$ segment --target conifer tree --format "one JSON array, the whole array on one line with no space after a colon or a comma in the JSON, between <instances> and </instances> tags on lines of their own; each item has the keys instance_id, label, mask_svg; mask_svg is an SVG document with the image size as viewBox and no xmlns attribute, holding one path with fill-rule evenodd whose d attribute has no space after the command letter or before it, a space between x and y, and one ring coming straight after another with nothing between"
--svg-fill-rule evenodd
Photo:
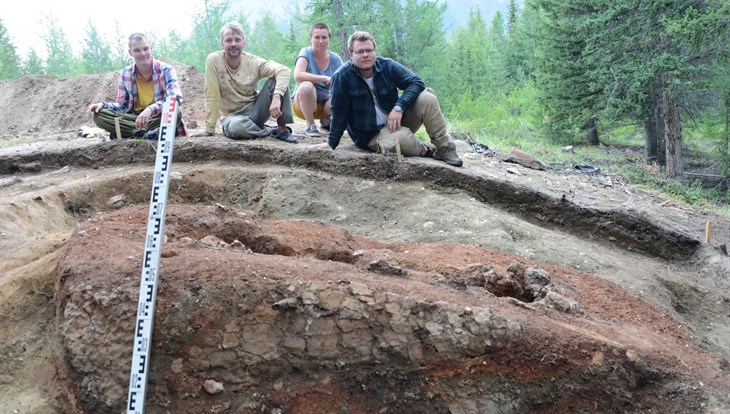
<instances>
[{"instance_id":1,"label":"conifer tree","mask_svg":"<svg viewBox=\"0 0 730 414\"><path fill-rule=\"evenodd\" d=\"M45 63L35 50L31 48L28 53L26 58L22 66L22 72L23 76L44 75L46 74Z\"/></svg>"},{"instance_id":2,"label":"conifer tree","mask_svg":"<svg viewBox=\"0 0 730 414\"><path fill-rule=\"evenodd\" d=\"M398 61L428 80L432 76L436 77L438 71L429 70L434 66L433 61L443 54L445 39L443 32L443 18L446 8L445 4L432 0L375 0L371 3L354 0L313 0L308 7L312 15L328 24L332 33L333 44L342 46L337 51L345 60L349 58L349 52L346 47L347 40L354 31L368 31L375 37L377 44L378 56L391 58Z\"/></svg>"},{"instance_id":3,"label":"conifer tree","mask_svg":"<svg viewBox=\"0 0 730 414\"><path fill-rule=\"evenodd\" d=\"M487 72L489 79L489 85L491 85L490 93L508 92L507 48L508 46L502 14L498 11L494 16L489 27L489 36L488 40L492 46L493 53L489 56Z\"/></svg>"},{"instance_id":4,"label":"conifer tree","mask_svg":"<svg viewBox=\"0 0 730 414\"><path fill-rule=\"evenodd\" d=\"M7 79L15 79L19 77L21 73L21 63L14 44L12 42L5 26L0 19L0 80Z\"/></svg>"},{"instance_id":5,"label":"conifer tree","mask_svg":"<svg viewBox=\"0 0 730 414\"><path fill-rule=\"evenodd\" d=\"M82 43L81 63L84 69L84 73L100 73L115 70L111 57L111 46L102 38L90 19L89 18L86 30L86 36Z\"/></svg>"},{"instance_id":6,"label":"conifer tree","mask_svg":"<svg viewBox=\"0 0 730 414\"><path fill-rule=\"evenodd\" d=\"M706 76L709 48L706 42L690 47L678 34L671 31L672 23L684 21L688 13L707 14L720 4L701 0L671 0L644 2L637 0L625 0L618 2L601 0L600 11L593 20L597 27L605 27L604 31L593 31L588 39L588 51L599 63L601 70L595 72L594 80L605 85L606 96L607 108L615 114L630 117L644 123L645 129L647 159L666 166L666 175L673 178L682 174L682 128L681 111L699 91L698 86Z\"/></svg>"},{"instance_id":7,"label":"conifer tree","mask_svg":"<svg viewBox=\"0 0 730 414\"><path fill-rule=\"evenodd\" d=\"M536 8L539 16L536 34L536 79L541 91L541 101L545 108L548 131L557 142L570 142L583 135L593 144L599 144L597 125L600 109L599 104L603 85L593 83L590 76L597 62L585 56L587 38L592 27L588 23L593 11L589 1L579 0L535 0L533 4Z\"/></svg>"},{"instance_id":8,"label":"conifer tree","mask_svg":"<svg viewBox=\"0 0 730 414\"><path fill-rule=\"evenodd\" d=\"M199 71L204 71L207 57L210 53L220 49L220 30L224 25L230 21L236 21L240 23L246 33L247 43L249 35L248 26L245 19L241 17L237 19L230 16L228 0L216 1L210 1L206 0L204 9L193 16L193 27L187 42L185 42L186 47L181 48L180 52L181 56L181 61L187 64L195 66Z\"/></svg>"},{"instance_id":9,"label":"conifer tree","mask_svg":"<svg viewBox=\"0 0 730 414\"><path fill-rule=\"evenodd\" d=\"M63 77L67 77L75 74L75 70L76 64L72 49L64 31L55 17L47 18L48 24L48 32L42 36L45 42L47 54L46 65L46 70L47 74Z\"/></svg>"},{"instance_id":10,"label":"conifer tree","mask_svg":"<svg viewBox=\"0 0 730 414\"><path fill-rule=\"evenodd\" d=\"M459 96L475 101L485 92L491 89L489 74L490 63L489 59L496 54L494 44L490 42L487 26L481 15L479 8L470 10L466 27L458 26L451 47L452 58L448 62L452 78L460 80L450 90L454 100L460 100Z\"/></svg>"},{"instance_id":11,"label":"conifer tree","mask_svg":"<svg viewBox=\"0 0 730 414\"><path fill-rule=\"evenodd\" d=\"M519 86L523 86L527 80L533 76L535 49L535 39L533 35L535 28L536 15L533 8L527 8L519 9L516 4L515 0L511 0L508 11L507 30L507 43L506 52L504 56L505 62L505 69L507 73L508 83L511 87Z\"/></svg>"},{"instance_id":12,"label":"conifer tree","mask_svg":"<svg viewBox=\"0 0 730 414\"><path fill-rule=\"evenodd\" d=\"M287 47L286 35L277 27L277 23L270 13L267 12L255 25L252 31L246 35L247 49L250 53L270 59L287 66L293 66L293 58Z\"/></svg>"}]
</instances>

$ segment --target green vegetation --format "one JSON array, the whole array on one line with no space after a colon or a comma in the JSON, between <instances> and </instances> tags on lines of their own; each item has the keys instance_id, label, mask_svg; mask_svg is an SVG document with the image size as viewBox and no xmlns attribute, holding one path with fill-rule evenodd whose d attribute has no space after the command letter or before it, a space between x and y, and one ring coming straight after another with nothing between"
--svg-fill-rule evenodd
<instances>
[{"instance_id":1,"label":"green vegetation","mask_svg":"<svg viewBox=\"0 0 730 414\"><path fill-rule=\"evenodd\" d=\"M304 10L296 9L286 27L269 14L254 22L235 12L233 0L204 1L204 9L191 17L191 34L184 38L174 30L163 36L154 33L151 39L155 54L203 69L207 54L219 49L218 29L227 21L239 21L247 32L247 51L292 66L299 49L308 44L308 26L321 20L332 28L332 48L347 59L346 38L357 29L374 33L379 56L396 59L415 71L434 89L454 131L468 133L474 140L505 153L515 146L555 168L584 164L594 165L624 183L656 189L685 203L728 206L727 176L730 170L730 3L725 0L525 0L524 7L511 0L504 16L499 12L487 22L477 7L448 33L444 27L445 3L437 0L376 0L368 3L352 0L310 0ZM113 44L102 39L91 21L87 22L83 53L74 57L63 30L50 18L43 38L48 58L44 62L33 49L23 58L18 56L11 37L0 20L0 80L32 75L66 76L116 70L128 63L126 35L118 32ZM701 185L702 176L722 177L717 185ZM574 152L562 151L569 144Z\"/></svg>"}]
</instances>

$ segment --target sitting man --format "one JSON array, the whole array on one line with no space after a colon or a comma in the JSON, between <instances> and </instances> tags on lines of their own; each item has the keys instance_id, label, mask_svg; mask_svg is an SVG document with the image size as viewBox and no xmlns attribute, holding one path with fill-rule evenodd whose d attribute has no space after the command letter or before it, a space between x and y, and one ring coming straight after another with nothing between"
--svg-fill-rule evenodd
<instances>
[{"instance_id":1,"label":"sitting man","mask_svg":"<svg viewBox=\"0 0 730 414\"><path fill-rule=\"evenodd\" d=\"M116 102L103 102L91 104L86 111L93 114L93 120L97 126L109 132L112 139L117 138L115 119L119 118L119 126L121 137L157 139L163 103L168 96L176 96L178 101L182 101L182 94L174 68L152 57L152 49L146 35L142 33L132 33L129 38L129 55L133 58L134 63L122 69L119 76ZM176 136L187 136L187 130L181 116L177 116Z\"/></svg>"},{"instance_id":2,"label":"sitting man","mask_svg":"<svg viewBox=\"0 0 730 414\"><path fill-rule=\"evenodd\" d=\"M376 44L372 35L366 32L355 32L348 40L348 47L351 60L345 63L332 77L332 99L331 103L332 121L328 142L314 146L321 149L336 148L345 129L357 147L374 151L394 151L398 146L403 156L432 157L459 168L463 163L447 133L446 122L435 95L425 85L419 77L399 63L387 58L376 58ZM424 124L432 143L426 143L417 139L414 133ZM398 89L404 92L398 96Z\"/></svg>"},{"instance_id":3,"label":"sitting man","mask_svg":"<svg viewBox=\"0 0 730 414\"><path fill-rule=\"evenodd\" d=\"M293 123L291 100L288 90L288 86L291 73L290 69L278 63L244 52L245 44L245 36L242 27L235 23L227 23L220 32L221 51L213 52L207 56L205 75L206 105L205 133L195 135L214 135L219 116L222 112L224 117L221 122L223 133L231 139L249 139L270 136L289 143L297 143L286 124ZM277 127L266 127L265 122L270 118L276 119ZM258 82L263 78L267 78L261 90L257 91Z\"/></svg>"}]
</instances>

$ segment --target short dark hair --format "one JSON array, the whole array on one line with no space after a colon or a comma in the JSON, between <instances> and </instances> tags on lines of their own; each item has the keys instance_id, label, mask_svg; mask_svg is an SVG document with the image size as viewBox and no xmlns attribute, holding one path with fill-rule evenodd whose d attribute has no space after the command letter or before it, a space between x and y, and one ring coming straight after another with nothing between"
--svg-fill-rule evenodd
<instances>
[{"instance_id":1,"label":"short dark hair","mask_svg":"<svg viewBox=\"0 0 730 414\"><path fill-rule=\"evenodd\" d=\"M323 29L327 30L328 36L329 37L331 37L331 33L329 27L324 23L320 22L313 25L312 25L309 32L310 38L312 37L313 31L319 29Z\"/></svg>"}]
</instances>

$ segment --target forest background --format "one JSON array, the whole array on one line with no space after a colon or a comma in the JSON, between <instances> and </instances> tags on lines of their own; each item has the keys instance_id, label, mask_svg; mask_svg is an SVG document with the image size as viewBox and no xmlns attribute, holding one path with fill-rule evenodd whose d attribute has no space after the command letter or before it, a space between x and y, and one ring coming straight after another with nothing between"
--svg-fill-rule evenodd
<instances>
[{"instance_id":1,"label":"forest background","mask_svg":"<svg viewBox=\"0 0 730 414\"><path fill-rule=\"evenodd\" d=\"M366 30L376 36L378 56L393 58L410 68L435 90L453 131L463 131L464 138L504 151L516 147L533 154L548 165L562 167L592 163L632 184L650 186L691 204L703 203L730 213L728 182L730 163L730 1L721 0L510 0L504 13L498 12L487 22L478 6L464 13L465 18L447 26L447 3L433 0L313 0L295 8L286 22L268 12L251 22L233 0L205 1L204 10L191 16L189 35L185 37L175 30L150 36L155 56L174 60L204 70L206 55L220 48L218 30L228 21L238 21L247 32L247 51L292 67L300 48L309 45L308 30L312 23L323 21L332 29L331 49L347 59L346 39L355 30ZM92 21L87 22L81 53L75 55L63 29L51 18L43 35L45 59L32 49L22 58L0 19L0 81L29 76L68 76L115 71L132 62L127 52L126 33L120 33L111 41L102 37Z\"/></svg>"}]
</instances>

